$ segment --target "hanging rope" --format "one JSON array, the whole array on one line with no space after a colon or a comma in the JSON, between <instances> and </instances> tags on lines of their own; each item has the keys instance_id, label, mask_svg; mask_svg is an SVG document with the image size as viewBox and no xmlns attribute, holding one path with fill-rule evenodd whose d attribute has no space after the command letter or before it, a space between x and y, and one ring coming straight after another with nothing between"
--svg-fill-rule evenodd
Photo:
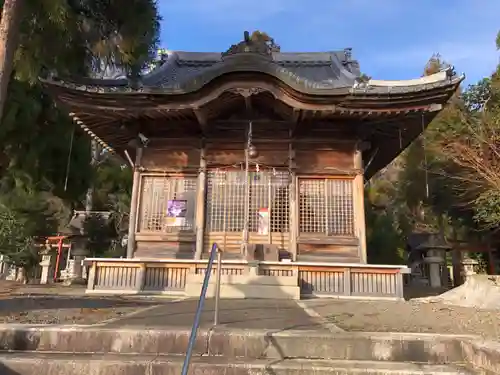
<instances>
[{"instance_id":1,"label":"hanging rope","mask_svg":"<svg viewBox=\"0 0 500 375\"><path fill-rule=\"evenodd\" d=\"M247 150L253 145L252 141L253 133L253 128L252 130L253 125L252 121L249 121L249 125L247 137Z\"/></svg>"},{"instance_id":2,"label":"hanging rope","mask_svg":"<svg viewBox=\"0 0 500 375\"><path fill-rule=\"evenodd\" d=\"M74 128L73 129L71 135L70 141L70 145L67 160L66 171L64 187L64 190L66 193L67 189L68 181L70 169L71 160L73 144L76 125L72 127Z\"/></svg>"},{"instance_id":3,"label":"hanging rope","mask_svg":"<svg viewBox=\"0 0 500 375\"><path fill-rule=\"evenodd\" d=\"M425 129L425 121L424 114L423 112L421 117L422 137L422 144L424 155L424 172L425 180L426 198L429 198L429 189L428 172L427 157L426 150L426 146L424 133Z\"/></svg>"}]
</instances>

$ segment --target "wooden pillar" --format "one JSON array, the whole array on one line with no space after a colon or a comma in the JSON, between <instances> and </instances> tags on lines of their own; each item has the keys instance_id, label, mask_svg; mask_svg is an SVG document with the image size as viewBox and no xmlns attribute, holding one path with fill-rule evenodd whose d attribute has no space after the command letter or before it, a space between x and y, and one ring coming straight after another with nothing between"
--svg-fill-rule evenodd
<instances>
[{"instance_id":1,"label":"wooden pillar","mask_svg":"<svg viewBox=\"0 0 500 375\"><path fill-rule=\"evenodd\" d=\"M204 236L206 196L206 148L204 142L201 147L200 158L200 167L198 177L196 204L195 224L196 230L196 246L195 250L194 259L200 259L202 258L204 243Z\"/></svg>"},{"instance_id":2,"label":"wooden pillar","mask_svg":"<svg viewBox=\"0 0 500 375\"><path fill-rule=\"evenodd\" d=\"M293 261L297 261L297 250L298 228L298 210L297 187L297 180L295 172L291 172L290 180L289 205L289 223L290 227L289 232L289 243L291 256Z\"/></svg>"},{"instance_id":3,"label":"wooden pillar","mask_svg":"<svg viewBox=\"0 0 500 375\"><path fill-rule=\"evenodd\" d=\"M364 202L364 180L363 167L362 152L356 148L354 158L355 167L358 171L354 179L354 189L353 193L354 201L355 229L359 242L359 256L362 263L367 263L366 233L365 213Z\"/></svg>"},{"instance_id":4,"label":"wooden pillar","mask_svg":"<svg viewBox=\"0 0 500 375\"><path fill-rule=\"evenodd\" d=\"M248 144L245 148L245 182L244 213L244 224L242 236L242 240L243 244L242 249L243 255L242 253L243 259L247 259L249 238L249 231L250 199L250 185L249 162L249 157Z\"/></svg>"},{"instance_id":5,"label":"wooden pillar","mask_svg":"<svg viewBox=\"0 0 500 375\"><path fill-rule=\"evenodd\" d=\"M297 261L297 248L298 226L298 207L297 186L297 180L296 175L294 171L295 168L293 144L290 140L289 147L289 162L290 178L289 205L289 251L291 255L293 261ZM291 132L290 137L291 139Z\"/></svg>"},{"instance_id":6,"label":"wooden pillar","mask_svg":"<svg viewBox=\"0 0 500 375\"><path fill-rule=\"evenodd\" d=\"M137 221L138 206L140 193L139 189L140 181L140 172L139 168L141 163L143 148L139 147L136 152L136 157L133 176L133 182L131 200L130 206L129 223L128 230L127 253L127 258L133 258L134 253L136 246L135 236Z\"/></svg>"}]
</instances>

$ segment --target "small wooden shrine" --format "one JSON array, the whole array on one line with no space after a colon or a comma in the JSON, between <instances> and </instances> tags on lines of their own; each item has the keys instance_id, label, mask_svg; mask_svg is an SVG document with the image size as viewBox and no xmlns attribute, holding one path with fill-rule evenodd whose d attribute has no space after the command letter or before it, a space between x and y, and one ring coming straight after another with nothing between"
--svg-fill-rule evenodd
<instances>
[{"instance_id":1,"label":"small wooden shrine","mask_svg":"<svg viewBox=\"0 0 500 375\"><path fill-rule=\"evenodd\" d=\"M251 40L246 32L244 40L223 53L169 52L162 65L138 80L122 79L44 79L46 88L86 132L110 152L117 153L135 162L128 257L151 262L191 260L195 263L205 258L214 241L224 250L224 259L243 262L257 258L264 261L318 264L366 264L366 248L363 191L364 182L389 163L417 137L448 101L463 79L450 68L429 76L406 81L387 81L371 79L361 74L358 62L352 58L351 49L329 52L299 53L278 52L269 42Z\"/></svg>"}]
</instances>

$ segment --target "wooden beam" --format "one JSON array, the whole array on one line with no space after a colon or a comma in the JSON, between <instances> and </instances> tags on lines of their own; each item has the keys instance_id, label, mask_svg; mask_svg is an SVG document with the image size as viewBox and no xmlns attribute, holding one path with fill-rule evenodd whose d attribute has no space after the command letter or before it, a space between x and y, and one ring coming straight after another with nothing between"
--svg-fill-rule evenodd
<instances>
[{"instance_id":1,"label":"wooden beam","mask_svg":"<svg viewBox=\"0 0 500 375\"><path fill-rule=\"evenodd\" d=\"M200 124L204 126L208 123L208 116L206 111L201 109L197 109L192 112L197 119L183 119L159 118L155 119L141 117L140 119L126 120L118 120L111 122L104 123L99 120L99 115L92 117L86 116L84 123L91 129L95 129L100 128L99 133L107 132L105 133L115 134L119 131L128 131L132 134L136 134L143 129L147 129L148 134L152 136L154 132L161 132L163 129L169 133L174 129L199 129ZM371 118L365 118L361 121L360 116L343 116L335 113L335 117L312 119L307 119L306 112L302 110L295 110L293 116L287 120L273 120L256 117L252 118L254 125L261 124L264 128L268 123L270 128L274 129L277 126L289 128L294 126L294 120L300 123L300 128L316 128L335 129L345 126L352 127L353 122L366 126L370 126L380 124L396 124L406 122L415 118L420 119L421 113L402 113L398 115L390 115ZM249 118L245 118L224 120L215 119L209 122L212 128L217 128L218 126L237 127L245 128Z\"/></svg>"},{"instance_id":2,"label":"wooden beam","mask_svg":"<svg viewBox=\"0 0 500 375\"><path fill-rule=\"evenodd\" d=\"M127 254L127 258L133 258L134 252L136 247L135 234L137 228L138 216L137 217L139 206L140 198L141 194L139 188L141 175L140 174L140 167L141 167L143 148L138 148L136 152L136 157L134 170L133 175L133 182L130 209L128 231Z\"/></svg>"},{"instance_id":3,"label":"wooden beam","mask_svg":"<svg viewBox=\"0 0 500 375\"><path fill-rule=\"evenodd\" d=\"M319 138L293 138L287 137L275 138L271 137L261 138L258 137L253 139L257 143L270 143L287 144L291 142L298 144L304 144L309 143L313 144L320 143L327 143L331 145L342 144L351 144L355 141L351 139L338 139L330 140L323 137ZM167 141L173 144L177 142L187 143L188 142L196 142L200 139L196 137L189 138L177 137L167 138L151 138L151 142L155 144L160 144ZM214 143L237 143L244 142L246 138L237 139L225 137L207 137L205 142Z\"/></svg>"},{"instance_id":4,"label":"wooden beam","mask_svg":"<svg viewBox=\"0 0 500 375\"><path fill-rule=\"evenodd\" d=\"M293 110L291 122L292 122L292 124L296 125L300 122L303 111L300 109L294 108Z\"/></svg>"},{"instance_id":5,"label":"wooden beam","mask_svg":"<svg viewBox=\"0 0 500 375\"><path fill-rule=\"evenodd\" d=\"M207 125L207 116L205 112L200 108L194 108L193 111L199 124L202 131L203 132L205 132Z\"/></svg>"}]
</instances>

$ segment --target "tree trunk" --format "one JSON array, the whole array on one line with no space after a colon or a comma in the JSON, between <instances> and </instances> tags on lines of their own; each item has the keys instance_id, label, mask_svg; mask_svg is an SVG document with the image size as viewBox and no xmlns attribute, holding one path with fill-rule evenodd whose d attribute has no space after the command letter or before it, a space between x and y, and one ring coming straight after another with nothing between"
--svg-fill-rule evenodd
<instances>
[{"instance_id":1,"label":"tree trunk","mask_svg":"<svg viewBox=\"0 0 500 375\"><path fill-rule=\"evenodd\" d=\"M20 23L22 16L22 7L25 0L4 0L0 22L0 122L3 116L3 112L7 97L9 81L13 69L14 59L14 55L17 47L20 28Z\"/></svg>"}]
</instances>

